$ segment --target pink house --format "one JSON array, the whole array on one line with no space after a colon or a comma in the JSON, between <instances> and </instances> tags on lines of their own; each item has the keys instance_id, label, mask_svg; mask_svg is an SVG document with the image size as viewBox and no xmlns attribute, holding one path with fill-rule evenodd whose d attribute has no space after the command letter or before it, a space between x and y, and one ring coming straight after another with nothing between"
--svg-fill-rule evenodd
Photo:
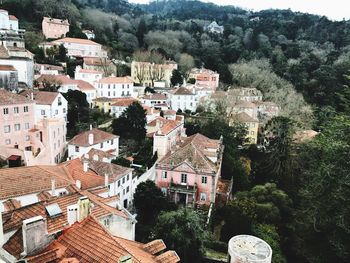
<instances>
[{"instance_id":1,"label":"pink house","mask_svg":"<svg viewBox=\"0 0 350 263\"><path fill-rule=\"evenodd\" d=\"M223 148L222 140L212 140L200 134L196 134L187 138L179 145L175 147L158 162L156 166L156 183L163 193L170 196L170 199L177 203L183 204L188 206L201 205L209 205L215 202L218 181L220 177Z\"/></svg>"},{"instance_id":2,"label":"pink house","mask_svg":"<svg viewBox=\"0 0 350 263\"><path fill-rule=\"evenodd\" d=\"M213 90L215 91L219 85L219 75L218 73L208 69L200 68L202 69L197 68L193 68L190 72L189 75L189 79L193 79L192 78L196 80L196 85L203 86L208 86Z\"/></svg>"},{"instance_id":3,"label":"pink house","mask_svg":"<svg viewBox=\"0 0 350 263\"><path fill-rule=\"evenodd\" d=\"M44 17L42 23L42 27L43 35L47 38L54 38L52 39L59 38L67 36L66 35L69 31L69 24L68 20L59 19L47 17Z\"/></svg>"}]
</instances>

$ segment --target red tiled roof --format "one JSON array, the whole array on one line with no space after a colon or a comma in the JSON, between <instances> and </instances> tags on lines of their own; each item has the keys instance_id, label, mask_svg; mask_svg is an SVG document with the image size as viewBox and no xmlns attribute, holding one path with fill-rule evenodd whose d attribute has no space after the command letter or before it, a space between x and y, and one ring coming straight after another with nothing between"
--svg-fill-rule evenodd
<instances>
[{"instance_id":1,"label":"red tiled roof","mask_svg":"<svg viewBox=\"0 0 350 263\"><path fill-rule=\"evenodd\" d=\"M195 95L190 90L184 87L181 87L179 88L172 94L177 95Z\"/></svg>"},{"instance_id":2,"label":"red tiled roof","mask_svg":"<svg viewBox=\"0 0 350 263\"><path fill-rule=\"evenodd\" d=\"M164 115L176 115L176 111L174 110L166 110L165 112L164 110Z\"/></svg>"},{"instance_id":3,"label":"red tiled roof","mask_svg":"<svg viewBox=\"0 0 350 263\"><path fill-rule=\"evenodd\" d=\"M235 121L242 123L251 122L258 123L258 120L254 118L253 118L246 113L244 112L243 112L236 114L232 115L232 119Z\"/></svg>"},{"instance_id":4,"label":"red tiled roof","mask_svg":"<svg viewBox=\"0 0 350 263\"><path fill-rule=\"evenodd\" d=\"M93 133L93 144L96 144L104 142L110 140L118 138L119 136L94 128L93 129L86 131L83 132L73 137L73 138L69 143L69 144L83 147L87 147L90 146L89 141L89 135Z\"/></svg>"},{"instance_id":5,"label":"red tiled roof","mask_svg":"<svg viewBox=\"0 0 350 263\"><path fill-rule=\"evenodd\" d=\"M63 85L73 85L78 83L73 79L71 79L65 75L52 75L42 74L37 80L37 81L39 84L45 81L52 83L55 83Z\"/></svg>"},{"instance_id":6,"label":"red tiled roof","mask_svg":"<svg viewBox=\"0 0 350 263\"><path fill-rule=\"evenodd\" d=\"M106 84L112 84L116 83L117 84L122 83L129 84L133 83L133 80L128 76L124 77L109 77L103 78L97 81L97 83Z\"/></svg>"},{"instance_id":7,"label":"red tiled roof","mask_svg":"<svg viewBox=\"0 0 350 263\"><path fill-rule=\"evenodd\" d=\"M101 161L104 159L102 158L109 158L107 159L112 158L116 156L114 155L109 152L104 151L92 148L87 154L89 157L89 159L93 160L95 155L96 157L97 155L98 160Z\"/></svg>"},{"instance_id":8,"label":"red tiled roof","mask_svg":"<svg viewBox=\"0 0 350 263\"><path fill-rule=\"evenodd\" d=\"M116 98L118 99L114 99L112 104L111 105L111 106L126 107L130 106L133 102L137 102L137 100L133 98Z\"/></svg>"},{"instance_id":9,"label":"red tiled roof","mask_svg":"<svg viewBox=\"0 0 350 263\"><path fill-rule=\"evenodd\" d=\"M166 135L178 127L182 125L182 124L180 121L176 120L169 120L162 117L157 117L157 118L147 124L148 126L152 126L154 127L158 125L159 125L159 129L160 130L156 131L156 135Z\"/></svg>"},{"instance_id":10,"label":"red tiled roof","mask_svg":"<svg viewBox=\"0 0 350 263\"><path fill-rule=\"evenodd\" d=\"M82 68L77 71L80 73L95 74L103 74L103 72L96 70L88 69L84 69Z\"/></svg>"},{"instance_id":11,"label":"red tiled roof","mask_svg":"<svg viewBox=\"0 0 350 263\"><path fill-rule=\"evenodd\" d=\"M215 173L218 171L218 167L216 163L212 162L209 158L212 154L213 151L209 151L209 149L214 149L217 157L219 149L221 149L222 145L220 141L207 138L203 135L197 133L185 139L185 141L176 149L174 151L167 154L159 161L158 166L163 166L170 167L171 169L175 168L183 163L187 163L193 170L198 171L209 173Z\"/></svg>"},{"instance_id":12,"label":"red tiled roof","mask_svg":"<svg viewBox=\"0 0 350 263\"><path fill-rule=\"evenodd\" d=\"M44 17L43 20L43 22L56 24L69 26L69 23L67 19L61 19L48 17Z\"/></svg>"},{"instance_id":13,"label":"red tiled roof","mask_svg":"<svg viewBox=\"0 0 350 263\"><path fill-rule=\"evenodd\" d=\"M9 19L12 20L18 20L18 18L17 17L13 15L9 15Z\"/></svg>"},{"instance_id":14,"label":"red tiled roof","mask_svg":"<svg viewBox=\"0 0 350 263\"><path fill-rule=\"evenodd\" d=\"M112 236L93 216L89 216L83 221L75 224L64 232L60 237L49 245L43 252L46 252L59 249L61 253L57 253L57 260L67 258L75 258L81 263L91 263L95 262L104 263L118 262L124 256L130 255L134 263L150 263L163 262L165 261L158 261L157 258L143 249L143 244L133 241ZM167 261L165 262L173 263L179 262L179 258L174 251L175 256L172 262Z\"/></svg>"},{"instance_id":15,"label":"red tiled roof","mask_svg":"<svg viewBox=\"0 0 350 263\"><path fill-rule=\"evenodd\" d=\"M3 250L4 249L17 259L19 259L21 254L23 251L23 239L22 228L20 227L10 238L3 246Z\"/></svg>"},{"instance_id":16,"label":"red tiled roof","mask_svg":"<svg viewBox=\"0 0 350 263\"><path fill-rule=\"evenodd\" d=\"M34 102L33 101L29 99L19 95L20 94L13 93L4 89L0 89L0 105L6 105L25 104L34 104Z\"/></svg>"},{"instance_id":17,"label":"red tiled roof","mask_svg":"<svg viewBox=\"0 0 350 263\"><path fill-rule=\"evenodd\" d=\"M144 100L167 100L167 95L162 93L155 93L148 95L144 96Z\"/></svg>"},{"instance_id":18,"label":"red tiled roof","mask_svg":"<svg viewBox=\"0 0 350 263\"><path fill-rule=\"evenodd\" d=\"M0 71L18 71L11 65L0 65Z\"/></svg>"},{"instance_id":19,"label":"red tiled roof","mask_svg":"<svg viewBox=\"0 0 350 263\"><path fill-rule=\"evenodd\" d=\"M111 61L107 59L98 58L92 57L85 57L83 58L84 62L85 65L94 66L100 66L107 65L111 64Z\"/></svg>"},{"instance_id":20,"label":"red tiled roof","mask_svg":"<svg viewBox=\"0 0 350 263\"><path fill-rule=\"evenodd\" d=\"M97 45L101 46L101 45L93 41L87 39L71 38L67 37L65 38L59 39L51 42L54 43L59 43L57 44L64 43L73 43L85 45Z\"/></svg>"},{"instance_id":21,"label":"red tiled roof","mask_svg":"<svg viewBox=\"0 0 350 263\"><path fill-rule=\"evenodd\" d=\"M25 90L19 94L29 99L31 99L31 95L33 94L33 98L37 104L46 105L51 105L60 93L56 92L38 91L36 90Z\"/></svg>"},{"instance_id":22,"label":"red tiled roof","mask_svg":"<svg viewBox=\"0 0 350 263\"><path fill-rule=\"evenodd\" d=\"M87 82L83 80L74 80L76 83L78 87L81 91L95 91L96 89L95 90L94 86Z\"/></svg>"},{"instance_id":23,"label":"red tiled roof","mask_svg":"<svg viewBox=\"0 0 350 263\"><path fill-rule=\"evenodd\" d=\"M125 167L111 163L102 162L102 161L89 160L89 168L98 174L104 176L106 173L109 177L109 183L114 182L120 178L128 174L133 171L133 169Z\"/></svg>"}]
</instances>

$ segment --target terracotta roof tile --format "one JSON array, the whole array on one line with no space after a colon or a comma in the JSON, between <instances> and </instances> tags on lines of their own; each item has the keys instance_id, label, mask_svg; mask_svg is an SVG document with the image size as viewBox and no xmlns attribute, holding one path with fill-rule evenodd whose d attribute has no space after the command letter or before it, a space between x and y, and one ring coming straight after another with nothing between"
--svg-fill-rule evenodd
<instances>
[{"instance_id":1,"label":"terracotta roof tile","mask_svg":"<svg viewBox=\"0 0 350 263\"><path fill-rule=\"evenodd\" d=\"M50 105L52 104L59 94L58 92L36 91L38 90L25 90L19 94L23 96L24 96L30 100L33 93L33 97L34 101L38 104L45 105Z\"/></svg>"},{"instance_id":2,"label":"terracotta roof tile","mask_svg":"<svg viewBox=\"0 0 350 263\"><path fill-rule=\"evenodd\" d=\"M31 100L25 97L18 95L20 94L13 93L4 89L0 89L0 105L6 105L25 104L33 104L35 103Z\"/></svg>"},{"instance_id":3,"label":"terracotta roof tile","mask_svg":"<svg viewBox=\"0 0 350 263\"><path fill-rule=\"evenodd\" d=\"M5 201L4 200L3 205L5 209L5 211L11 211L21 207L21 202L19 200L13 199L9 199Z\"/></svg>"},{"instance_id":4,"label":"terracotta roof tile","mask_svg":"<svg viewBox=\"0 0 350 263\"><path fill-rule=\"evenodd\" d=\"M106 84L114 84L114 83L118 84L122 83L127 84L132 84L133 82L133 80L128 76L124 77L108 77L100 79L97 83Z\"/></svg>"},{"instance_id":5,"label":"terracotta roof tile","mask_svg":"<svg viewBox=\"0 0 350 263\"><path fill-rule=\"evenodd\" d=\"M96 70L88 69L84 69L82 68L77 71L80 73L95 74L103 74L103 72Z\"/></svg>"},{"instance_id":6,"label":"terracotta roof tile","mask_svg":"<svg viewBox=\"0 0 350 263\"><path fill-rule=\"evenodd\" d=\"M18 71L11 65L0 65L0 71Z\"/></svg>"},{"instance_id":7,"label":"terracotta roof tile","mask_svg":"<svg viewBox=\"0 0 350 263\"><path fill-rule=\"evenodd\" d=\"M111 105L111 106L126 107L130 106L133 102L137 102L137 100L133 98L116 98L118 99L114 99L112 104Z\"/></svg>"},{"instance_id":8,"label":"terracotta roof tile","mask_svg":"<svg viewBox=\"0 0 350 263\"><path fill-rule=\"evenodd\" d=\"M12 20L18 20L18 18L17 17L13 15L9 15L9 19Z\"/></svg>"},{"instance_id":9,"label":"terracotta roof tile","mask_svg":"<svg viewBox=\"0 0 350 263\"><path fill-rule=\"evenodd\" d=\"M5 250L16 258L19 259L23 250L23 239L22 228L20 227L10 238L3 246L3 250L4 248Z\"/></svg>"},{"instance_id":10,"label":"terracotta roof tile","mask_svg":"<svg viewBox=\"0 0 350 263\"><path fill-rule=\"evenodd\" d=\"M188 89L184 87L181 87L179 88L172 94L177 95L194 95L193 92Z\"/></svg>"},{"instance_id":11,"label":"terracotta roof tile","mask_svg":"<svg viewBox=\"0 0 350 263\"><path fill-rule=\"evenodd\" d=\"M61 19L48 17L44 17L43 20L44 22L49 23L64 25L65 25L69 26L69 23L67 19Z\"/></svg>"},{"instance_id":12,"label":"terracotta roof tile","mask_svg":"<svg viewBox=\"0 0 350 263\"><path fill-rule=\"evenodd\" d=\"M176 252L174 251L166 251L166 252L156 257L156 262L159 263L175 263L180 261L180 259Z\"/></svg>"},{"instance_id":13,"label":"terracotta roof tile","mask_svg":"<svg viewBox=\"0 0 350 263\"><path fill-rule=\"evenodd\" d=\"M164 244L163 240L159 239L158 240L154 240L144 245L143 248L145 250L153 255L158 253L165 249L166 249L166 245Z\"/></svg>"},{"instance_id":14,"label":"terracotta roof tile","mask_svg":"<svg viewBox=\"0 0 350 263\"><path fill-rule=\"evenodd\" d=\"M254 118L253 118L246 113L244 112L243 112L236 114L232 115L232 119L235 121L242 123L251 122L258 123L258 120Z\"/></svg>"},{"instance_id":15,"label":"terracotta roof tile","mask_svg":"<svg viewBox=\"0 0 350 263\"><path fill-rule=\"evenodd\" d=\"M83 132L73 137L69 144L83 147L87 147L90 146L89 141L89 135L93 133L93 144L96 144L104 142L110 140L118 138L119 136L94 128L93 129L86 131Z\"/></svg>"},{"instance_id":16,"label":"terracotta roof tile","mask_svg":"<svg viewBox=\"0 0 350 263\"><path fill-rule=\"evenodd\" d=\"M87 154L90 160L94 160L94 158L97 158L98 161L103 161L103 158L112 158L116 156L114 155L109 152L104 151L92 148Z\"/></svg>"},{"instance_id":17,"label":"terracotta roof tile","mask_svg":"<svg viewBox=\"0 0 350 263\"><path fill-rule=\"evenodd\" d=\"M155 93L148 95L144 96L144 100L167 100L167 95L162 93Z\"/></svg>"},{"instance_id":18,"label":"terracotta roof tile","mask_svg":"<svg viewBox=\"0 0 350 263\"><path fill-rule=\"evenodd\" d=\"M160 136L162 135L166 135L168 134L175 129L181 126L182 124L180 121L176 120L169 120L162 117L157 117L157 118L147 124L147 126L151 126L156 127L158 124L159 128L159 129L155 134Z\"/></svg>"},{"instance_id":19,"label":"terracotta roof tile","mask_svg":"<svg viewBox=\"0 0 350 263\"><path fill-rule=\"evenodd\" d=\"M102 161L89 160L89 168L96 172L98 174L103 176L108 173L110 183L111 182L114 182L120 178L128 174L133 171L133 169L125 167L111 163L101 162Z\"/></svg>"},{"instance_id":20,"label":"terracotta roof tile","mask_svg":"<svg viewBox=\"0 0 350 263\"><path fill-rule=\"evenodd\" d=\"M51 42L54 43L59 43L57 44L64 43L74 43L86 45L96 45L101 46L101 45L91 40L86 39L72 38L67 37L65 38L59 39Z\"/></svg>"}]
</instances>

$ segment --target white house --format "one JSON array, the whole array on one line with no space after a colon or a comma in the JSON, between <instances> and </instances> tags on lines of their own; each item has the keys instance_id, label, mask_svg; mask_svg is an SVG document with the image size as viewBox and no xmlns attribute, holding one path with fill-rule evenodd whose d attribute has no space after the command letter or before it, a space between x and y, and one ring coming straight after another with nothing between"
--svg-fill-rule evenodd
<instances>
[{"instance_id":1,"label":"white house","mask_svg":"<svg viewBox=\"0 0 350 263\"><path fill-rule=\"evenodd\" d=\"M119 154L119 136L114 135L95 128L90 127L90 130L81 133L75 136L68 144L68 159L72 159L79 158L83 156L88 153L91 149L95 149L107 152L117 157Z\"/></svg>"},{"instance_id":2,"label":"white house","mask_svg":"<svg viewBox=\"0 0 350 263\"><path fill-rule=\"evenodd\" d=\"M158 108L162 109L164 108L168 108L168 98L166 94L162 93L152 93L154 94L145 95L142 100L142 103L146 106Z\"/></svg>"},{"instance_id":3,"label":"white house","mask_svg":"<svg viewBox=\"0 0 350 263\"><path fill-rule=\"evenodd\" d=\"M107 77L101 79L95 83L95 87L97 91L97 97L113 98L128 97L135 97L136 99L137 94L134 93L134 87L133 80L129 77Z\"/></svg>"},{"instance_id":4,"label":"white house","mask_svg":"<svg viewBox=\"0 0 350 263\"><path fill-rule=\"evenodd\" d=\"M18 24L18 19L13 15L9 15L7 10L0 9L0 30L3 31L7 32L12 31L17 34L18 32L19 27Z\"/></svg>"},{"instance_id":5,"label":"white house","mask_svg":"<svg viewBox=\"0 0 350 263\"><path fill-rule=\"evenodd\" d=\"M73 57L90 57L103 58L107 58L107 52L103 49L102 45L99 44L91 40L87 39L70 38L66 37L66 38L59 39L51 42L51 45L58 46L62 44L67 50L67 55Z\"/></svg>"},{"instance_id":6,"label":"white house","mask_svg":"<svg viewBox=\"0 0 350 263\"><path fill-rule=\"evenodd\" d=\"M75 77L73 77L77 80L82 80L87 82L91 84L92 85L94 85L95 82L100 80L103 76L103 72L101 72L96 70L88 69L84 69L80 67L82 66L77 66L75 70Z\"/></svg>"},{"instance_id":7,"label":"white house","mask_svg":"<svg viewBox=\"0 0 350 263\"><path fill-rule=\"evenodd\" d=\"M196 111L199 101L198 97L194 92L189 89L184 87L179 87L181 88L177 88L174 92L170 93L170 103L171 109L176 111L180 109L181 111L189 110L193 112Z\"/></svg>"},{"instance_id":8,"label":"white house","mask_svg":"<svg viewBox=\"0 0 350 263\"><path fill-rule=\"evenodd\" d=\"M216 21L213 21L212 23L205 27L203 28L207 31L211 33L222 34L223 34L224 30L224 26L219 26Z\"/></svg>"},{"instance_id":9,"label":"white house","mask_svg":"<svg viewBox=\"0 0 350 263\"><path fill-rule=\"evenodd\" d=\"M88 39L95 39L95 33L91 30L83 30L82 32L86 35Z\"/></svg>"},{"instance_id":10,"label":"white house","mask_svg":"<svg viewBox=\"0 0 350 263\"><path fill-rule=\"evenodd\" d=\"M35 116L37 121L44 118L53 118L62 119L67 122L67 117L68 105L67 101L60 92L51 92L32 90L26 90L20 93L20 94L24 96L35 101L36 105L36 111Z\"/></svg>"},{"instance_id":11,"label":"white house","mask_svg":"<svg viewBox=\"0 0 350 263\"><path fill-rule=\"evenodd\" d=\"M120 117L120 116L124 111L127 107L128 107L133 103L139 101L133 98L117 98L119 99L114 99L110 107L111 111L111 115L116 117L116 118Z\"/></svg>"},{"instance_id":12,"label":"white house","mask_svg":"<svg viewBox=\"0 0 350 263\"><path fill-rule=\"evenodd\" d=\"M32 87L33 86L34 76L34 65L33 60L31 56L25 57L21 57L11 56L8 51L6 51L4 47L0 48L3 49L7 55L1 52L0 57L0 65L10 65L14 67L17 71L18 75L18 82L20 82L25 83L28 87Z\"/></svg>"}]
</instances>

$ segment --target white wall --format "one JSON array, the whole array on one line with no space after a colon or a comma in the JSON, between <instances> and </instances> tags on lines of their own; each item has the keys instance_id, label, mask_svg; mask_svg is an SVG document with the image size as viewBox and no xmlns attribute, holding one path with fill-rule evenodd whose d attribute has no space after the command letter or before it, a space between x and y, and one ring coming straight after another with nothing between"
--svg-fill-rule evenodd
<instances>
[{"instance_id":1,"label":"white wall","mask_svg":"<svg viewBox=\"0 0 350 263\"><path fill-rule=\"evenodd\" d=\"M97 90L97 97L117 98L124 97L134 97L138 95L134 91L134 87L132 82L124 84L119 83L107 84L95 83L95 87Z\"/></svg>"},{"instance_id":2,"label":"white wall","mask_svg":"<svg viewBox=\"0 0 350 263\"><path fill-rule=\"evenodd\" d=\"M175 110L176 112L179 108L180 109L183 111L188 110L195 111L197 108L198 104L198 100L196 96L197 95L171 95L170 103L171 105L171 109Z\"/></svg>"},{"instance_id":3,"label":"white wall","mask_svg":"<svg viewBox=\"0 0 350 263\"><path fill-rule=\"evenodd\" d=\"M18 72L18 81L26 83L29 87L33 87L34 75L34 65L33 60L22 58L24 59L18 58L14 59L0 59L0 65L12 65Z\"/></svg>"}]
</instances>

